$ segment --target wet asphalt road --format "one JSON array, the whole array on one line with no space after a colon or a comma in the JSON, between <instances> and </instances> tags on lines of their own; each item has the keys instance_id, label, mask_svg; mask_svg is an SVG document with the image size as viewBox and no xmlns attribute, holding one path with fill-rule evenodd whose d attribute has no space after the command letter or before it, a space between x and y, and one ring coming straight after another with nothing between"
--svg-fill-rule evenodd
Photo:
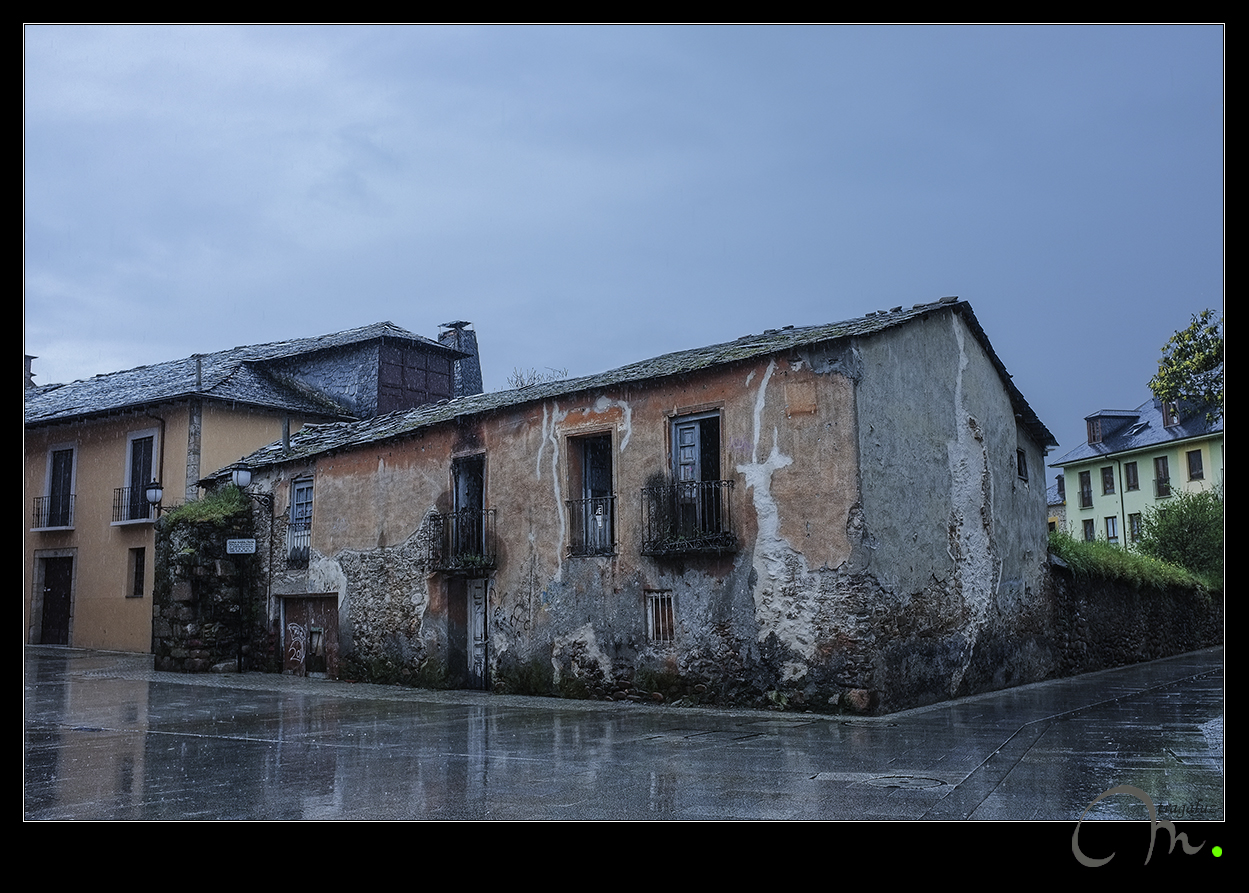
<instances>
[{"instance_id":1,"label":"wet asphalt road","mask_svg":"<svg viewBox=\"0 0 1249 893\"><path fill-rule=\"evenodd\" d=\"M1078 820L1098 794L1120 784L1147 791L1161 819L1218 820L1224 817L1223 648L941 704L881 718L852 718L752 711L722 711L514 697L472 692L434 692L257 674L193 676L153 671L150 657L30 645L25 652L24 816L36 820L456 819L635 819ZM1130 797L1115 796L1098 803L1085 819L1144 818L1144 805Z\"/></svg>"}]
</instances>

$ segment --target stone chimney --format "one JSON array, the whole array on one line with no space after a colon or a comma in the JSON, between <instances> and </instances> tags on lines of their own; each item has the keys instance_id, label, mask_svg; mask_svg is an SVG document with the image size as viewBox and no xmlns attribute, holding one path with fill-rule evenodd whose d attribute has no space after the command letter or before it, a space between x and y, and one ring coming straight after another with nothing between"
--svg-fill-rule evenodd
<instances>
[{"instance_id":1,"label":"stone chimney","mask_svg":"<svg viewBox=\"0 0 1249 893\"><path fill-rule=\"evenodd\" d=\"M471 327L472 323L464 321L454 321L442 325L439 340L443 345L470 355L454 362L454 396L459 397L483 393L482 375L478 347L475 331Z\"/></svg>"},{"instance_id":2,"label":"stone chimney","mask_svg":"<svg viewBox=\"0 0 1249 893\"><path fill-rule=\"evenodd\" d=\"M38 357L30 355L25 355L25 365L24 388L28 389L36 386L33 380L32 361Z\"/></svg>"}]
</instances>

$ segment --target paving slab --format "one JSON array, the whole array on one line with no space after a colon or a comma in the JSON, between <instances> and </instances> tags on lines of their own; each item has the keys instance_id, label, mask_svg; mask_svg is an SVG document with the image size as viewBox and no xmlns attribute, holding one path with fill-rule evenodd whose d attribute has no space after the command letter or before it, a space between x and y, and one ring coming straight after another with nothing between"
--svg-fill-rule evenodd
<instances>
[{"instance_id":1,"label":"paving slab","mask_svg":"<svg viewBox=\"0 0 1249 893\"><path fill-rule=\"evenodd\" d=\"M24 816L31 820L463 819L521 820L1077 820L1100 793L1124 783L1150 793L1161 819L1218 820L1224 817L1223 648L943 703L880 718L656 706L420 690L261 674L185 675L153 671L151 657L32 645L25 650ZM1100 801L1085 819L1144 818L1144 806L1128 796Z\"/></svg>"}]
</instances>

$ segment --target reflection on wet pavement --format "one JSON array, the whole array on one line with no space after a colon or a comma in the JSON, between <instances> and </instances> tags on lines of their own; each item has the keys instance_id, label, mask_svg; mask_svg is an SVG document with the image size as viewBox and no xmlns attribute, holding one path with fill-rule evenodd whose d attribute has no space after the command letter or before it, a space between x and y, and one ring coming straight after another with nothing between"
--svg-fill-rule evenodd
<instances>
[{"instance_id":1,"label":"reflection on wet pavement","mask_svg":"<svg viewBox=\"0 0 1249 893\"><path fill-rule=\"evenodd\" d=\"M1036 685L877 718L688 709L500 696L474 692L434 692L263 675L189 676L151 671L151 657L33 646L25 650L25 816L35 819L1076 819L1102 791L1126 783L1149 793L1163 819L1223 818L1223 648ZM1145 807L1129 798L1107 798L1086 819L1143 818Z\"/></svg>"}]
</instances>

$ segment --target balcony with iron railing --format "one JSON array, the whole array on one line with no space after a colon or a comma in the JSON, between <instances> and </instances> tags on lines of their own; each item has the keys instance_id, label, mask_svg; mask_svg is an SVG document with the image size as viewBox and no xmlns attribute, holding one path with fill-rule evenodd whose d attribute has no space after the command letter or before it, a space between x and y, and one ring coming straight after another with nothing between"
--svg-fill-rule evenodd
<instances>
[{"instance_id":1,"label":"balcony with iron railing","mask_svg":"<svg viewBox=\"0 0 1249 893\"><path fill-rule=\"evenodd\" d=\"M610 555L615 551L614 532L614 496L567 500L570 525L570 555L577 556Z\"/></svg>"},{"instance_id":2,"label":"balcony with iron railing","mask_svg":"<svg viewBox=\"0 0 1249 893\"><path fill-rule=\"evenodd\" d=\"M32 529L68 529L73 527L74 503L75 498L73 494L57 496L40 497L34 498L34 504L32 522Z\"/></svg>"},{"instance_id":3,"label":"balcony with iron railing","mask_svg":"<svg viewBox=\"0 0 1249 893\"><path fill-rule=\"evenodd\" d=\"M146 487L129 487L127 488L115 488L114 493L112 519L113 523L151 521L155 519L155 507L147 501L145 494Z\"/></svg>"},{"instance_id":4,"label":"balcony with iron railing","mask_svg":"<svg viewBox=\"0 0 1249 893\"><path fill-rule=\"evenodd\" d=\"M653 556L718 555L738 551L738 541L732 524L731 503L733 481L683 482L642 488L642 554Z\"/></svg>"},{"instance_id":5,"label":"balcony with iron railing","mask_svg":"<svg viewBox=\"0 0 1249 893\"><path fill-rule=\"evenodd\" d=\"M1156 498L1166 498L1171 496L1171 487L1169 477L1165 478L1159 478L1154 480L1154 493Z\"/></svg>"},{"instance_id":6,"label":"balcony with iron railing","mask_svg":"<svg viewBox=\"0 0 1249 893\"><path fill-rule=\"evenodd\" d=\"M496 509L469 509L430 515L429 564L432 570L450 573L472 574L493 569L497 563L496 538Z\"/></svg>"},{"instance_id":7,"label":"balcony with iron railing","mask_svg":"<svg viewBox=\"0 0 1249 893\"><path fill-rule=\"evenodd\" d=\"M287 542L287 559L289 565L305 565L309 562L310 550L311 516L289 521L286 534Z\"/></svg>"}]
</instances>

